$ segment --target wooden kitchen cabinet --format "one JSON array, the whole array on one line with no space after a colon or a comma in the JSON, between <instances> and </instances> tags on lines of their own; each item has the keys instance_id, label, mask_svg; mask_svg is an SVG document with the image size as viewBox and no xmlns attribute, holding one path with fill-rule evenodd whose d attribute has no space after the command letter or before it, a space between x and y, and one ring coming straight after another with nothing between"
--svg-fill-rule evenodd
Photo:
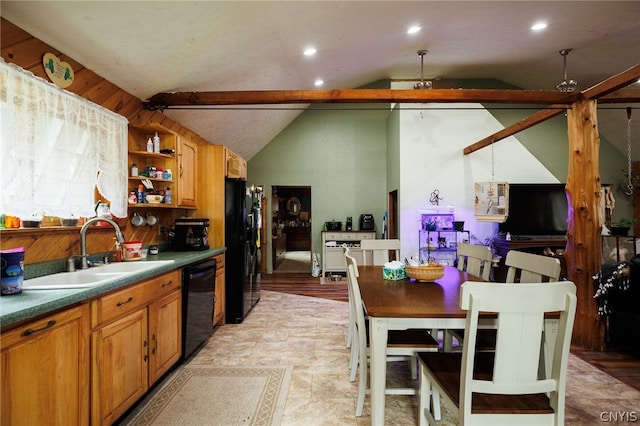
<instances>
[{"instance_id":1,"label":"wooden kitchen cabinet","mask_svg":"<svg viewBox=\"0 0 640 426\"><path fill-rule=\"evenodd\" d=\"M224 266L225 258L225 254L222 253L215 256L216 262L215 296L213 321L214 325L224 325L225 321L225 264Z\"/></svg>"},{"instance_id":2,"label":"wooden kitchen cabinet","mask_svg":"<svg viewBox=\"0 0 640 426\"><path fill-rule=\"evenodd\" d=\"M176 159L176 152L178 148L178 137L174 132L158 123L149 123L148 125L142 126L136 126L130 125L128 129L128 170L129 192L137 190L143 179L147 179L152 182L155 190L160 190L164 191L169 187L173 187L177 181L177 176L179 164ZM173 153L162 153L148 152L146 149L148 139L153 137L155 133L158 133L160 140L160 146L161 150L171 150ZM146 168L153 167L164 170L169 169L171 172L171 178L143 176ZM129 207L176 207L176 198L169 204L162 203L158 205L144 204L130 204ZM133 164L136 164L138 171L138 176L133 176L131 170Z\"/></svg>"},{"instance_id":3,"label":"wooden kitchen cabinet","mask_svg":"<svg viewBox=\"0 0 640 426\"><path fill-rule=\"evenodd\" d=\"M178 172L177 205L180 207L189 207L193 208L197 206L197 187L196 183L197 169L197 157L198 145L183 138L178 138Z\"/></svg>"},{"instance_id":4,"label":"wooden kitchen cabinet","mask_svg":"<svg viewBox=\"0 0 640 426\"><path fill-rule=\"evenodd\" d=\"M226 147L226 176L230 178L236 178L247 179L247 164L245 160L237 154Z\"/></svg>"},{"instance_id":5,"label":"wooden kitchen cabinet","mask_svg":"<svg viewBox=\"0 0 640 426\"><path fill-rule=\"evenodd\" d=\"M198 156L199 172L197 176L197 186L201 189L198 193L198 205L194 217L209 218L209 245L213 247L225 247L225 198L226 148L221 145L215 145L207 144L198 146Z\"/></svg>"},{"instance_id":6,"label":"wooden kitchen cabinet","mask_svg":"<svg viewBox=\"0 0 640 426\"><path fill-rule=\"evenodd\" d=\"M2 369L1 374L2 387L1 404L1 425L89 425L89 309L87 303L39 319L9 331L2 333L1 352Z\"/></svg>"},{"instance_id":7,"label":"wooden kitchen cabinet","mask_svg":"<svg viewBox=\"0 0 640 426\"><path fill-rule=\"evenodd\" d=\"M91 387L91 414L92 424L101 424L110 425L129 409L135 402L143 396L150 386L180 359L181 351L182 314L181 309L181 273L177 270L132 285L101 297L91 302L91 319L93 330L91 334L91 364L92 368Z\"/></svg>"},{"instance_id":8,"label":"wooden kitchen cabinet","mask_svg":"<svg viewBox=\"0 0 640 426\"><path fill-rule=\"evenodd\" d=\"M148 310L149 320L148 324L149 328L150 350L149 365L149 383L153 384L161 377L179 360L182 353L182 327L176 327L176 323L181 324L182 313L181 298L181 291L174 291L164 297L150 304Z\"/></svg>"},{"instance_id":9,"label":"wooden kitchen cabinet","mask_svg":"<svg viewBox=\"0 0 640 426\"><path fill-rule=\"evenodd\" d=\"M137 204L128 204L129 208L187 208L192 209L196 207L197 144L180 136L174 131L158 123L149 123L142 125L129 125L128 132L128 170L129 192L137 190L143 179L148 180L153 184L154 190L165 191L170 188L172 192L172 203L151 204L147 203ZM148 139L153 137L156 132L160 136L160 150L168 150L161 153L147 152L146 147ZM171 177L167 179L162 174L155 177L143 176L146 168L152 166L163 171L169 169L171 173ZM138 170L138 176L132 176L131 167L135 163Z\"/></svg>"}]
</instances>

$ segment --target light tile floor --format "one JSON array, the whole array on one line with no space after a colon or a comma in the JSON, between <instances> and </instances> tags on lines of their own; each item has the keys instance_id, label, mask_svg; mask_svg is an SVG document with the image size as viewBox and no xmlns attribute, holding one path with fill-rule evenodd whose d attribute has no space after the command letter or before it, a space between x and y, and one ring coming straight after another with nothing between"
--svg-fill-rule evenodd
<instances>
[{"instance_id":1,"label":"light tile floor","mask_svg":"<svg viewBox=\"0 0 640 426\"><path fill-rule=\"evenodd\" d=\"M218 328L210 340L190 362L191 364L222 365L293 365L294 369L282 423L283 426L304 425L367 425L371 423L369 402L366 398L363 416L358 418L354 416L357 393L357 383L348 381L348 362L349 350L345 348L346 325L348 316L348 303L317 298L263 291L259 303L242 324L226 325ZM635 413L636 418L640 410L640 393L577 358L571 356L567 388L567 425L580 425L611 424L606 413L620 412ZM415 396L386 396L385 421L387 425L416 425L417 404ZM406 363L398 362L389 367L389 375L407 380ZM617 421L614 425L634 424ZM443 425L455 424L446 420Z\"/></svg>"}]
</instances>

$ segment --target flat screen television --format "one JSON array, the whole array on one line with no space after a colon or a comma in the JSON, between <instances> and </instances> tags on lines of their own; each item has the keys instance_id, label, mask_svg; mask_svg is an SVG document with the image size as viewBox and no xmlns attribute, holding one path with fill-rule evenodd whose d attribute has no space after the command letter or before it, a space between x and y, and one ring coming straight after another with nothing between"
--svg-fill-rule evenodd
<instances>
[{"instance_id":1,"label":"flat screen television","mask_svg":"<svg viewBox=\"0 0 640 426\"><path fill-rule=\"evenodd\" d=\"M568 206L564 182L555 184L509 184L509 208L507 220L499 225L499 231L503 233L509 232L512 236L518 237L539 236L553 236L566 235L567 229Z\"/></svg>"}]
</instances>

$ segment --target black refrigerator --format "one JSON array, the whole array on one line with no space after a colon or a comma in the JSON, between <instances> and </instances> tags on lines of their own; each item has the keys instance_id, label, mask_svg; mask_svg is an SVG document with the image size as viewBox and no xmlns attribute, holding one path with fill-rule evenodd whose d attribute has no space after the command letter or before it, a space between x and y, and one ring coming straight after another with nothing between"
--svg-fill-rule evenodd
<instances>
[{"instance_id":1,"label":"black refrigerator","mask_svg":"<svg viewBox=\"0 0 640 426\"><path fill-rule=\"evenodd\" d=\"M225 311L225 317L226 323L241 323L253 307L258 303L260 296L260 272L261 256L259 239L261 224L261 191L244 180L227 178L225 186L225 244L226 248L225 265L225 296L226 300Z\"/></svg>"}]
</instances>

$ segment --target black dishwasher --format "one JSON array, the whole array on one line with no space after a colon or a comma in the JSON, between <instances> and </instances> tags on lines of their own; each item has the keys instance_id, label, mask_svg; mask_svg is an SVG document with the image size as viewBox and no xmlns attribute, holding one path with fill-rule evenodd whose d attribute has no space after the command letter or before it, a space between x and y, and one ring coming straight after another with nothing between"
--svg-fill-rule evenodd
<instances>
[{"instance_id":1,"label":"black dishwasher","mask_svg":"<svg viewBox=\"0 0 640 426\"><path fill-rule=\"evenodd\" d=\"M183 345L182 360L190 357L211 335L213 331L213 317L215 293L216 259L209 259L204 261L188 265L183 268L183 295L182 341Z\"/></svg>"}]
</instances>

